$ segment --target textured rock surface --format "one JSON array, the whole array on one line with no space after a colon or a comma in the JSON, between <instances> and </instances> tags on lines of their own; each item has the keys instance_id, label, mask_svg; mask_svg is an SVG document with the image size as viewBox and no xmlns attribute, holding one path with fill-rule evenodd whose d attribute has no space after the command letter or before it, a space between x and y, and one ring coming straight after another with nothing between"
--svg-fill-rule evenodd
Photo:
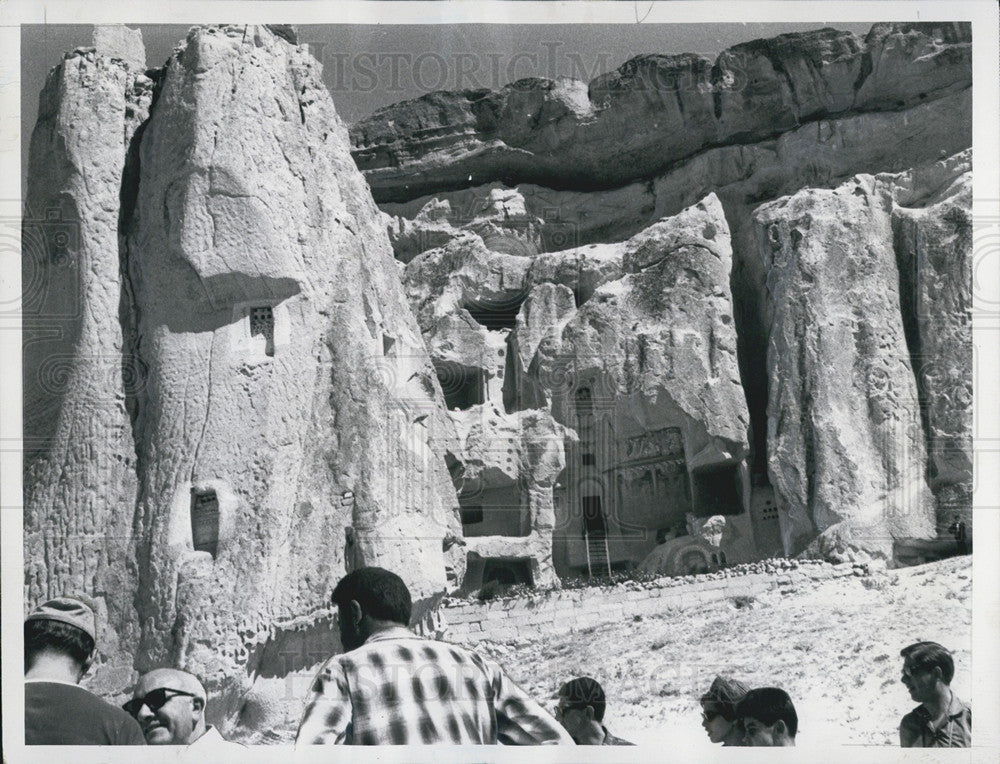
<instances>
[{"instance_id":1,"label":"textured rock surface","mask_svg":"<svg viewBox=\"0 0 1000 764\"><path fill-rule=\"evenodd\" d=\"M347 134L320 79L317 61L262 27L196 27L167 63L154 106L126 164L127 141L150 99L149 84L120 60L89 53L69 58L50 80L36 137L32 203L44 208L55 200L71 206L62 216L80 221L79 244L66 253L72 269L26 259L48 291L37 307L48 316L76 307L63 326L66 347L28 341L26 409L38 412L27 430L40 447L27 461L26 544L29 605L62 590L107 594L102 644L123 672L106 689L126 690L132 670L175 664L201 675L214 698L210 715L224 730L247 718L264 727L285 723L286 704L299 707L279 678L335 648L329 621L329 592L346 569L376 563L401 572L416 597L432 595L461 580L466 554L446 541L462 533L442 445L455 439L433 369L403 292L382 218L349 155ZM67 366L54 374L46 365L58 360Z\"/></svg>"},{"instance_id":2,"label":"textured rock surface","mask_svg":"<svg viewBox=\"0 0 1000 764\"><path fill-rule=\"evenodd\" d=\"M382 111L351 130L354 153L383 208L376 209L313 60L294 46L294 30L260 27L194 29L154 82L138 73L143 57L133 34L108 28L52 72L32 144L25 246L25 541L27 602L78 589L98 598L103 654L94 685L109 694L127 687L134 669L165 663L186 666L207 678L222 729L274 730L294 723L299 698L285 681L338 647L328 591L345 569L372 562L401 571L429 609L439 593L506 564L505 575L528 560L533 581L643 561L682 571L687 551L736 562L803 550L836 560L890 555L893 539L930 536L957 512L971 521L970 153L971 104L968 27L929 24L876 26L866 38L829 30L737 45L712 62L697 56L645 56L590 83L523 81L496 93L438 93ZM686 523L693 535L655 546Z\"/></svg>"},{"instance_id":3,"label":"textured rock surface","mask_svg":"<svg viewBox=\"0 0 1000 764\"><path fill-rule=\"evenodd\" d=\"M893 538L929 536L933 530L930 496L924 476L925 452L915 380L905 336L899 297L899 274L892 245L892 197L888 187L869 176L860 176L832 191L808 190L759 208L755 215L759 251L767 271L767 318L771 326L767 359L769 376L768 431L768 465L771 481L788 510L782 529L787 553L799 552L819 532L848 538L862 549L890 557ZM843 522L851 529L830 530Z\"/></svg>"},{"instance_id":4,"label":"textured rock surface","mask_svg":"<svg viewBox=\"0 0 1000 764\"><path fill-rule=\"evenodd\" d=\"M140 624L132 605L136 582L131 537L137 484L132 430L125 402L141 385L124 362L119 310L124 299L119 278L119 199L126 159L136 124L144 118L151 99L152 82L121 57L108 55L99 37L99 48L73 53L51 71L41 96L38 121L32 136L23 241L24 506L25 590L27 607L67 592L86 592L96 601L101 633L101 652L91 684L98 689L119 688L131 680L131 657Z\"/></svg>"},{"instance_id":5,"label":"textured rock surface","mask_svg":"<svg viewBox=\"0 0 1000 764\"><path fill-rule=\"evenodd\" d=\"M908 337L924 417L929 454L929 481L937 502L937 524L944 531L958 513L971 529L973 464L972 432L973 402L972 388L973 368L971 319L972 285L971 151L947 160L892 178L894 198L893 225L897 258L902 278L900 295L907 322Z\"/></svg>"},{"instance_id":6,"label":"textured rock surface","mask_svg":"<svg viewBox=\"0 0 1000 764\"><path fill-rule=\"evenodd\" d=\"M562 330L557 342L547 344L538 360L540 379L560 379L559 368L568 364L578 379L595 374L606 380L608 389L630 401L630 406L639 412L648 429L655 430L656 407L682 413L692 428L688 436L697 443L694 452L713 444L719 451L732 453L738 460L746 451L749 421L736 358L736 339L729 288L731 253L727 224L718 198L711 196L677 216L666 219L628 240L622 247L623 277L600 286ZM563 403L564 390L552 389L554 411Z\"/></svg>"},{"instance_id":7,"label":"textured rock surface","mask_svg":"<svg viewBox=\"0 0 1000 764\"><path fill-rule=\"evenodd\" d=\"M564 440L572 435L544 410L506 414L487 405L455 415L459 436L457 453L461 453L463 469L459 483L464 501L474 501L492 489L512 489L518 497L521 526L517 535L492 535L465 538L466 549L473 559L531 559L532 579L536 585L549 586L557 581L552 560L553 531L556 525L552 489L557 477L565 466Z\"/></svg>"},{"instance_id":8,"label":"textured rock surface","mask_svg":"<svg viewBox=\"0 0 1000 764\"><path fill-rule=\"evenodd\" d=\"M939 528L956 512L971 517L969 449L970 384L967 295L971 285L962 217L969 212L956 167L969 159L954 156L972 144L968 26L932 23L876 25L864 39L831 30L750 42L721 53L713 69L696 56L639 58L582 88L576 83L519 82L498 93L442 93L380 111L351 130L355 155L391 221L391 234L398 258L410 260L416 240L429 243L407 271L407 291L418 310L451 310L454 303L486 290L492 298L523 302L508 341L514 349L516 383L503 401L513 409L550 407L560 421L571 422L566 394L597 368L636 369L613 357L635 326L609 316L619 307L621 245L713 193L720 201L732 243L732 316L739 352L738 378L749 406L750 448L715 452L746 455L759 501L750 501L755 527L774 514L768 463L773 462L767 413L775 369L766 365L775 309L795 311L767 289L768 261L760 256L755 211L768 202L808 188L835 188L858 173L897 173L878 187L892 198L876 215L879 256L898 261L899 286L888 275L880 289L895 302L879 316L865 316L875 327L894 320L891 347L873 349L865 366L883 353L894 357L896 384L916 376L918 384L901 393L926 443L926 452L865 462L881 474L856 480L897 508L907 491L890 474L922 464L937 504ZM833 531L826 546L841 558L856 537L877 536L868 546L884 554L894 537L927 533L927 489L914 478L914 519L866 529L874 506L864 498L859 527ZM460 243L482 217L503 228L493 200L502 198L518 212L507 235L527 237L532 247L502 250L531 258L531 265L493 252L482 239L470 246ZM743 528L741 546L753 535L758 550L799 549L834 518L815 524L811 509L799 517L801 536L785 516L781 535ZM846 410L822 423L821 429L836 442ZM604 373L603 392L614 398L621 392L623 379ZM822 303L807 308L819 320L842 320ZM881 392L864 389L857 401L878 409ZM580 317L592 314L605 331L579 330ZM730 407L716 417L739 430L744 424ZM652 386L646 387L635 410L645 417ZM703 380L705 366L686 368L690 380ZM960 256L947 261L938 253L963 246ZM691 335L712 344L704 325ZM779 514L786 515L787 502L778 489ZM787 352L797 351L799 339L791 337ZM449 273L448 260L465 263Z\"/></svg>"},{"instance_id":9,"label":"textured rock surface","mask_svg":"<svg viewBox=\"0 0 1000 764\"><path fill-rule=\"evenodd\" d=\"M864 40L851 33L827 29L746 43L723 52L715 62L693 54L639 57L589 83L573 80L521 80L498 91L439 92L383 109L351 128L355 159L372 185L378 202L404 201L437 191L501 181L507 184L535 183L559 189L615 187L649 178L713 145L759 141L806 123L836 115L906 108L970 87L971 31L967 25L876 25Z\"/></svg>"}]
</instances>

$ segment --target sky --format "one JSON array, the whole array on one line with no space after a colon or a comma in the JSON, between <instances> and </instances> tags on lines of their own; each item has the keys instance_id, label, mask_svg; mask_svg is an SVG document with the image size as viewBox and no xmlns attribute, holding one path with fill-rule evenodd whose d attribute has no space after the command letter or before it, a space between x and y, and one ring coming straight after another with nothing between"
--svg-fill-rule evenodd
<instances>
[{"instance_id":1,"label":"sky","mask_svg":"<svg viewBox=\"0 0 1000 764\"><path fill-rule=\"evenodd\" d=\"M697 53L712 57L736 43L785 33L831 26L864 35L872 24L817 21L813 23L625 24L528 25L494 24L363 25L359 24L298 26L298 37L324 65L324 78L341 119L352 124L382 107L436 90L496 88L525 77L572 77L587 80L614 69L637 54ZM22 176L26 167L29 138L37 116L38 98L49 70L58 63L66 52L91 45L92 27L88 25L22 25L21 52ZM136 25L142 31L148 67L161 67L187 32L189 25Z\"/></svg>"}]
</instances>

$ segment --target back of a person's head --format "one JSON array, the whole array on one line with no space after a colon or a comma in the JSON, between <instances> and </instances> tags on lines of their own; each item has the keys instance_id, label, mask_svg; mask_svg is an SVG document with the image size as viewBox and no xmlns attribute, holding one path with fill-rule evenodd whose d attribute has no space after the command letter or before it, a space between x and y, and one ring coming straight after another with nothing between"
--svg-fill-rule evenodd
<instances>
[{"instance_id":1,"label":"back of a person's head","mask_svg":"<svg viewBox=\"0 0 1000 764\"><path fill-rule=\"evenodd\" d=\"M559 695L566 699L569 708L584 708L588 706L593 708L595 721L599 722L603 720L606 707L606 697L602 687L595 679L586 676L573 679L567 682L560 688Z\"/></svg>"},{"instance_id":2,"label":"back of a person's head","mask_svg":"<svg viewBox=\"0 0 1000 764\"><path fill-rule=\"evenodd\" d=\"M90 657L96 645L97 626L94 606L79 595L55 597L37 606L26 618L24 624L24 654L26 671L32 667L39 656L44 653L68 657L82 668L89 666Z\"/></svg>"},{"instance_id":3,"label":"back of a person's head","mask_svg":"<svg viewBox=\"0 0 1000 764\"><path fill-rule=\"evenodd\" d=\"M363 567L350 573L339 581L332 594L333 605L345 606L352 600L357 601L365 615L381 621L389 621L408 626L411 617L412 605L410 594L403 580L396 574L378 567Z\"/></svg>"},{"instance_id":4,"label":"back of a person's head","mask_svg":"<svg viewBox=\"0 0 1000 764\"><path fill-rule=\"evenodd\" d=\"M775 724L778 720L783 721L791 739L796 736L798 723L796 711L788 693L779 688L765 687L750 690L739 702L736 707L736 715L740 718L753 718L768 726Z\"/></svg>"},{"instance_id":5,"label":"back of a person's head","mask_svg":"<svg viewBox=\"0 0 1000 764\"><path fill-rule=\"evenodd\" d=\"M63 622L45 619L29 620L24 623L24 667L26 671L33 666L38 656L44 653L54 653L69 657L80 667L84 666L95 647L95 640L81 629Z\"/></svg>"},{"instance_id":6,"label":"back of a person's head","mask_svg":"<svg viewBox=\"0 0 1000 764\"><path fill-rule=\"evenodd\" d=\"M902 649L900 653L904 660L909 662L912 668L921 671L937 668L941 668L941 678L944 684L950 684L954 674L954 663L951 653L941 645L935 642L927 641L922 641L910 645Z\"/></svg>"}]
</instances>

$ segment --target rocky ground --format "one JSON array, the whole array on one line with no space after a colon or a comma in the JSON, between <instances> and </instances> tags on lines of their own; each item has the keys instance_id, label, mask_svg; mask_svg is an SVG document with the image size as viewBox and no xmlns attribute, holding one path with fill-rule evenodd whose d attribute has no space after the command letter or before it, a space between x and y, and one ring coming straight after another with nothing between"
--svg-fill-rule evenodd
<instances>
[{"instance_id":1,"label":"rocky ground","mask_svg":"<svg viewBox=\"0 0 1000 764\"><path fill-rule=\"evenodd\" d=\"M955 692L965 700L971 696L971 556L898 570L833 580L784 590L756 600L739 599L601 626L559 637L525 638L513 643L481 645L481 652L495 656L531 695L551 707L560 683L570 677L587 673L601 681L609 696L606 723L613 732L634 742L706 749L709 744L700 725L698 698L718 672L739 678L751 686L776 685L787 689L795 702L800 721L799 746L810 747L833 744L896 745L898 720L914 706L900 682L899 649L922 638L937 641L954 650L956 661Z\"/></svg>"}]
</instances>

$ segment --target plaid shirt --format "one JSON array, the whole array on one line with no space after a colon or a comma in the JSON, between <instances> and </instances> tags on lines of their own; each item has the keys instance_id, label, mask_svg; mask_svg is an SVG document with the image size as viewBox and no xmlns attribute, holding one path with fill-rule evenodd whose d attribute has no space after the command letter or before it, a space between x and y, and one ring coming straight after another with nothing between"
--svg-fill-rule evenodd
<instances>
[{"instance_id":1,"label":"plaid shirt","mask_svg":"<svg viewBox=\"0 0 1000 764\"><path fill-rule=\"evenodd\" d=\"M446 643L419 638L405 628L399 627L374 634L358 649L330 658L317 676L298 731L296 744L551 744L574 744L562 726L507 677L499 665L463 648Z\"/></svg>"}]
</instances>

